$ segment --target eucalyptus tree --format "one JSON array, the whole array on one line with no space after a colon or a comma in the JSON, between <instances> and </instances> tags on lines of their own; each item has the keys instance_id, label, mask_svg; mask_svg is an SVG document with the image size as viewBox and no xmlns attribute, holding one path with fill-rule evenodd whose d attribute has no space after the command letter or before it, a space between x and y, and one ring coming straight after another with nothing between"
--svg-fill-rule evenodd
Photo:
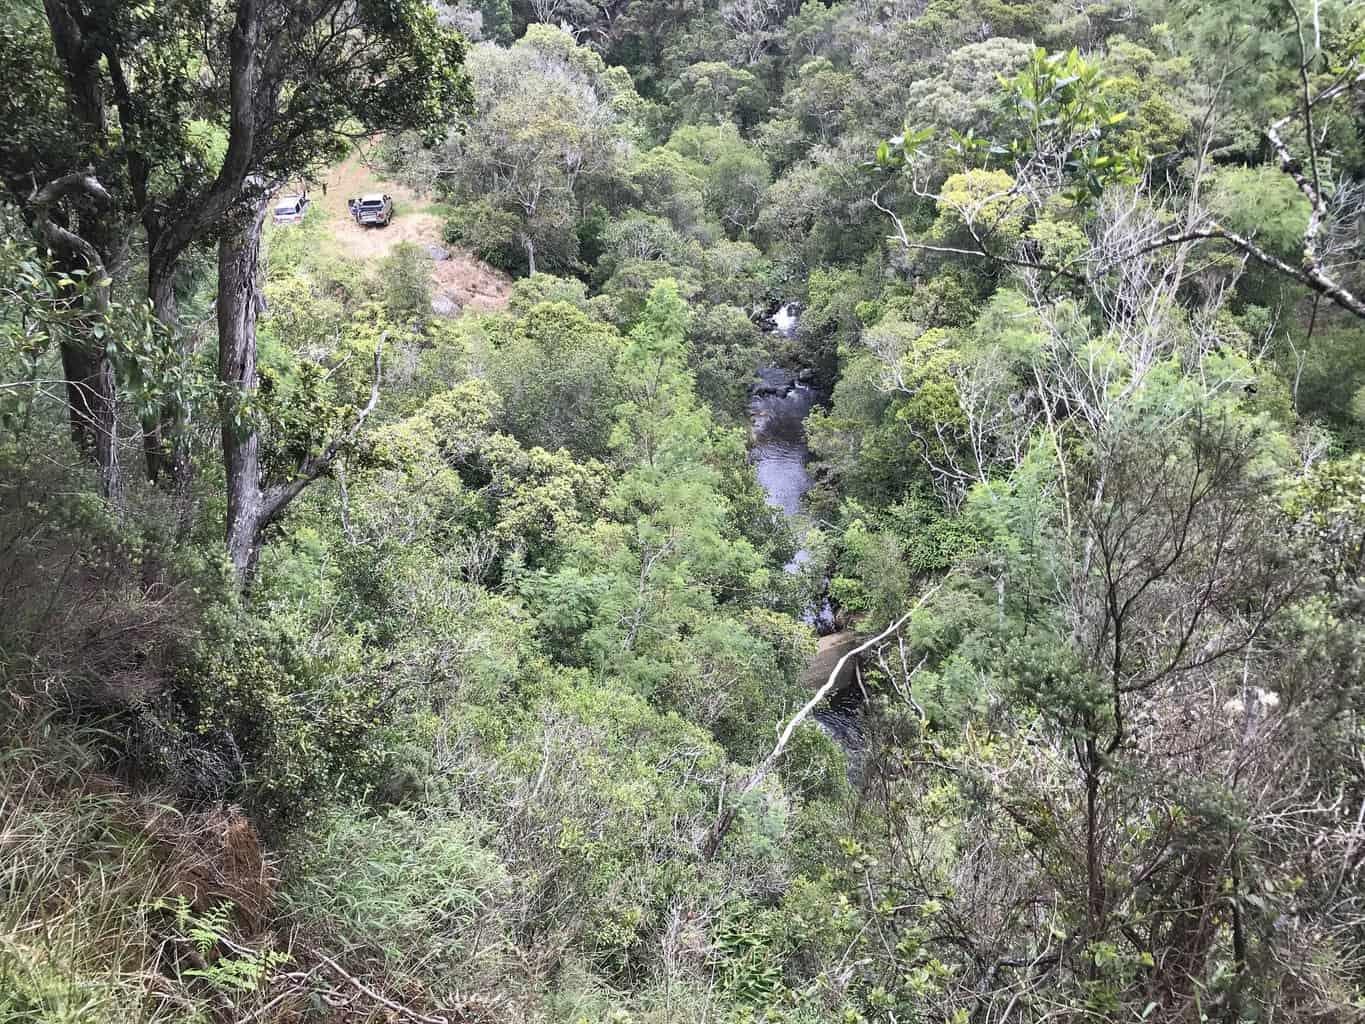
<instances>
[{"instance_id":1,"label":"eucalyptus tree","mask_svg":"<svg viewBox=\"0 0 1365 1024\"><path fill-rule=\"evenodd\" d=\"M463 110L468 94L462 67L464 47L458 34L438 28L432 8L418 0L375 6L343 0L320 0L311 4L240 0L228 38L227 93L227 147L219 173L189 214L177 221L161 245L171 249L211 226L219 227L217 308L223 456L227 485L227 548L238 578L245 580L254 566L263 532L310 482L324 473L373 408L378 398L380 355L376 349L374 386L368 403L356 413L352 425L303 458L290 479L268 484L262 477L259 432L252 421L251 400L256 387L256 320L260 307L260 241L266 201L283 179L312 171L321 161L338 156L355 134L407 129L433 134Z\"/></svg>"},{"instance_id":2,"label":"eucalyptus tree","mask_svg":"<svg viewBox=\"0 0 1365 1024\"><path fill-rule=\"evenodd\" d=\"M764 157L743 139L732 124L717 125L686 125L674 131L666 146L692 163L704 180L703 192L705 208L718 220L732 238L743 237L757 225L772 174Z\"/></svg>"},{"instance_id":3,"label":"eucalyptus tree","mask_svg":"<svg viewBox=\"0 0 1365 1024\"><path fill-rule=\"evenodd\" d=\"M477 221L487 222L489 204L512 229L512 237L504 240L508 249L521 249L521 262L528 272L575 270L578 262L578 226L592 198L611 199L612 190L624 184L623 162L635 131L634 120L640 101L623 69L608 68L599 56L557 28L533 24L522 39L507 50L485 43L471 50L469 68L475 103L468 131L450 134L441 152L439 176L443 188L471 211L484 209Z\"/></svg>"},{"instance_id":4,"label":"eucalyptus tree","mask_svg":"<svg viewBox=\"0 0 1365 1024\"><path fill-rule=\"evenodd\" d=\"M762 95L757 79L752 73L742 68L735 68L722 61L702 61L693 64L681 72L673 89L675 106L691 121L698 123L729 124L739 108L755 106L754 99Z\"/></svg>"}]
</instances>

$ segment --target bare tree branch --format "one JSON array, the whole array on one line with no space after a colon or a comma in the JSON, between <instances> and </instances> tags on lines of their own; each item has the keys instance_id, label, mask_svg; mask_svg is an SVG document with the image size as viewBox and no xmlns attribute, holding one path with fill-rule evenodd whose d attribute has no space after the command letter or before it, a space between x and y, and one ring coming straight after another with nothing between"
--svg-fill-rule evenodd
<instances>
[{"instance_id":1,"label":"bare tree branch","mask_svg":"<svg viewBox=\"0 0 1365 1024\"><path fill-rule=\"evenodd\" d=\"M946 583L946 578L923 593L912 608L880 633L844 654L833 667L826 681L787 723L781 732L775 746L738 789L730 806L722 809L703 843L702 854L704 861L713 859L721 843L733 824L743 798L759 786L774 768L798 727L833 691L849 661L892 636Z\"/></svg>"}]
</instances>

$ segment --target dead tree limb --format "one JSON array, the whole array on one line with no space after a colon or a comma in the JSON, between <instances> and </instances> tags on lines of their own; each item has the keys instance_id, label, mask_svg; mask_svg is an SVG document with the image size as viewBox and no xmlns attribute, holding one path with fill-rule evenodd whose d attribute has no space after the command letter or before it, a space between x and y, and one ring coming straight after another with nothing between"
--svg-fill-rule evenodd
<instances>
[{"instance_id":1,"label":"dead tree limb","mask_svg":"<svg viewBox=\"0 0 1365 1024\"><path fill-rule=\"evenodd\" d=\"M706 861L713 859L721 843L736 819L743 799L761 784L774 768L800 725L834 690L848 661L893 636L943 585L941 581L921 595L912 608L880 633L844 654L834 666L825 682L784 726L774 747L738 788L730 805L721 808L702 845L702 858Z\"/></svg>"}]
</instances>

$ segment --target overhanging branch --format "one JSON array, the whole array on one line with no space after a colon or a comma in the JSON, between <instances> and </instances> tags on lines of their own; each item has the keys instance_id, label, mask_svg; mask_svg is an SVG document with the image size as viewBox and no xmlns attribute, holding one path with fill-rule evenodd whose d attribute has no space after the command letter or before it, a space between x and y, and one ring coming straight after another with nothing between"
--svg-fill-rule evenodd
<instances>
[{"instance_id":1,"label":"overhanging branch","mask_svg":"<svg viewBox=\"0 0 1365 1024\"><path fill-rule=\"evenodd\" d=\"M372 386L368 402L358 413L350 428L334 437L320 454L305 459L294 478L287 483L272 488L263 495L263 512L260 525L265 526L277 519L292 500L330 467L342 449L356 439L369 416L377 406L380 396L382 353L387 337L386 332L377 344L374 356Z\"/></svg>"},{"instance_id":2,"label":"overhanging branch","mask_svg":"<svg viewBox=\"0 0 1365 1024\"><path fill-rule=\"evenodd\" d=\"M786 724L773 748L742 784L730 806L721 809L703 844L702 855L704 860L711 860L734 822L742 799L759 786L774 768L799 726L832 692L850 659L854 658L892 636L942 587L943 580L920 596L912 608L880 633L844 654L833 667L826 681Z\"/></svg>"}]
</instances>

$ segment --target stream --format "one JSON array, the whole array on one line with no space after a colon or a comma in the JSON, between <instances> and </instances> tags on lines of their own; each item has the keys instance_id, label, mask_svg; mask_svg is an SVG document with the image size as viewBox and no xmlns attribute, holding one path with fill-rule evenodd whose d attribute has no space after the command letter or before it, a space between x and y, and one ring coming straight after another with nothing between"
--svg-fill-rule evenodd
<instances>
[{"instance_id":1,"label":"stream","mask_svg":"<svg viewBox=\"0 0 1365 1024\"><path fill-rule=\"evenodd\" d=\"M806 416L821 402L822 394L805 379L805 375L775 366L757 368L748 406L751 425L750 460L770 506L781 509L790 520L802 514L802 500L813 484L807 468L810 457L805 430ZM812 717L849 755L851 772L865 744L861 721L862 692L856 684L837 691ZM808 608L801 617L821 638L821 650L812 667L825 664L850 634L835 634L834 614L827 599L823 599L820 608ZM778 309L773 317L773 332L789 338L795 330L799 310L789 302ZM784 568L794 574L812 556L803 543Z\"/></svg>"},{"instance_id":2,"label":"stream","mask_svg":"<svg viewBox=\"0 0 1365 1024\"><path fill-rule=\"evenodd\" d=\"M750 459L769 506L781 509L790 520L800 514L802 500L813 484L806 467L810 457L805 431L805 419L821 397L798 373L771 365L758 368L750 390L749 415L751 424ZM795 330L797 315L792 304L785 304L773 315L774 333L789 338ZM801 545L785 569L795 573L810 557L809 551ZM823 629L817 616L808 611L805 619L820 632L832 631L832 619Z\"/></svg>"}]
</instances>

